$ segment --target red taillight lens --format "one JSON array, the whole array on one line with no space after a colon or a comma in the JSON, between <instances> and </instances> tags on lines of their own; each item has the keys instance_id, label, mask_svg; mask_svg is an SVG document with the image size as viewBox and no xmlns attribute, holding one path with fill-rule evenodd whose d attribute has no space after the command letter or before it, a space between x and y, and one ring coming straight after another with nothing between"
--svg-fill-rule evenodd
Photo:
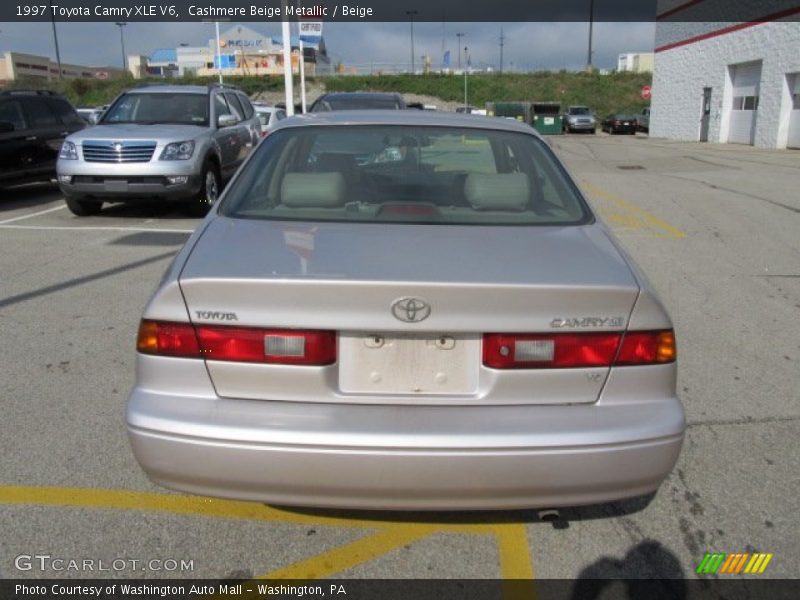
<instances>
[{"instance_id":1,"label":"red taillight lens","mask_svg":"<svg viewBox=\"0 0 800 600\"><path fill-rule=\"evenodd\" d=\"M668 329L667 331L627 332L624 337L620 352L615 364L620 365L633 365L667 363L676 360L676 348L674 332Z\"/></svg>"},{"instance_id":2,"label":"red taillight lens","mask_svg":"<svg viewBox=\"0 0 800 600\"><path fill-rule=\"evenodd\" d=\"M179 323L145 320L141 320L137 340L137 350L142 353L148 354L183 357L199 358L201 354L194 328L190 323Z\"/></svg>"},{"instance_id":3,"label":"red taillight lens","mask_svg":"<svg viewBox=\"0 0 800 600\"><path fill-rule=\"evenodd\" d=\"M483 339L483 361L486 366L498 369L531 368L566 368L610 366L616 355L621 337L620 333L590 333L586 334L486 334Z\"/></svg>"},{"instance_id":4,"label":"red taillight lens","mask_svg":"<svg viewBox=\"0 0 800 600\"><path fill-rule=\"evenodd\" d=\"M624 333L546 334L485 334L483 340L483 365L497 369L536 369L604 367L666 363L674 361L676 357L675 337L672 330L660 331L634 332Z\"/></svg>"},{"instance_id":5,"label":"red taillight lens","mask_svg":"<svg viewBox=\"0 0 800 600\"><path fill-rule=\"evenodd\" d=\"M278 330L232 327L199 326L197 329L204 358L208 360L274 363L304 365L325 365L334 363L336 359L336 333L331 331Z\"/></svg>"},{"instance_id":6,"label":"red taillight lens","mask_svg":"<svg viewBox=\"0 0 800 600\"><path fill-rule=\"evenodd\" d=\"M336 361L336 333L332 331L279 330L255 328L215 326L194 326L190 324L143 320L140 325L137 346L138 351L147 354L225 361L271 363L302 365L327 365Z\"/></svg>"}]
</instances>

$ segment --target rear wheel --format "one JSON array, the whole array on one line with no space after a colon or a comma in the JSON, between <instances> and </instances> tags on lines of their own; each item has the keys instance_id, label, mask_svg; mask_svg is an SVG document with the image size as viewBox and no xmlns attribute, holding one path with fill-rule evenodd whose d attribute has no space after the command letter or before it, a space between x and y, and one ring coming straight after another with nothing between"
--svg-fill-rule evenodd
<instances>
[{"instance_id":1,"label":"rear wheel","mask_svg":"<svg viewBox=\"0 0 800 600\"><path fill-rule=\"evenodd\" d=\"M67 206L72 213L77 216L90 216L99 214L102 207L102 201L94 200L86 200L67 197L65 199Z\"/></svg>"}]
</instances>

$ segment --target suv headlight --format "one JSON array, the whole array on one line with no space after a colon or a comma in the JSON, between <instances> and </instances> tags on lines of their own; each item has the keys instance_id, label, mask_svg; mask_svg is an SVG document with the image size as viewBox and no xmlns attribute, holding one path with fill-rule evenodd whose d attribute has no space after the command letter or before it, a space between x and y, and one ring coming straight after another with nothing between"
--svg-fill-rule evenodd
<instances>
[{"instance_id":1,"label":"suv headlight","mask_svg":"<svg viewBox=\"0 0 800 600\"><path fill-rule=\"evenodd\" d=\"M65 141L63 143L59 153L59 159L74 160L78 160L78 155L76 146L73 142Z\"/></svg>"},{"instance_id":2,"label":"suv headlight","mask_svg":"<svg viewBox=\"0 0 800 600\"><path fill-rule=\"evenodd\" d=\"M186 160L190 159L193 153L195 145L193 141L185 141L181 142L170 143L165 146L160 156L160 160Z\"/></svg>"}]
</instances>

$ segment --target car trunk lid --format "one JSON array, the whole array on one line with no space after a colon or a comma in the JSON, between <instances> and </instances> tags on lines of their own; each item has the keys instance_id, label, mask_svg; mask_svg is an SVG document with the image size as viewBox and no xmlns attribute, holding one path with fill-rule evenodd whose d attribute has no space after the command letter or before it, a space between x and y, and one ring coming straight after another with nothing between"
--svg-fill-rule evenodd
<instances>
[{"instance_id":1,"label":"car trunk lid","mask_svg":"<svg viewBox=\"0 0 800 600\"><path fill-rule=\"evenodd\" d=\"M266 328L338 331L339 340L337 363L326 367L291 367L207 360L214 383L222 396L251 398L380 401L435 397L444 402L595 402L609 367L506 372L483 367L480 355L482 334L493 332L548 333L568 331L601 332L623 331L639 290L631 271L600 225L565 227L484 227L427 225L320 223L314 224L217 218L207 227L181 273L180 284L193 322L198 325L231 325ZM410 317L402 300L410 298L426 304L429 314ZM369 346L381 343L382 353Z\"/></svg>"}]
</instances>

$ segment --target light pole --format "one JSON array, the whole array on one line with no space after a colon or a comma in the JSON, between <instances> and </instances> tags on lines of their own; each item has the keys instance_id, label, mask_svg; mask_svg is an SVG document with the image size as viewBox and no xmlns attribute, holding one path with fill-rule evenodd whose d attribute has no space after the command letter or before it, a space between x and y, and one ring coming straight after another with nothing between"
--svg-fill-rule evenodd
<instances>
[{"instance_id":1,"label":"light pole","mask_svg":"<svg viewBox=\"0 0 800 600\"><path fill-rule=\"evenodd\" d=\"M469 109L468 108L467 83L468 65L466 65L464 71L464 99L465 113L468 113ZM464 48L465 61L467 61L468 52L468 48L466 45Z\"/></svg>"},{"instance_id":2,"label":"light pole","mask_svg":"<svg viewBox=\"0 0 800 600\"><path fill-rule=\"evenodd\" d=\"M120 33L121 46L122 56L122 62L123 72L127 71L127 64L125 50L124 41L123 28L128 24L124 22L115 22L115 25L119 27Z\"/></svg>"},{"instance_id":3,"label":"light pole","mask_svg":"<svg viewBox=\"0 0 800 600\"><path fill-rule=\"evenodd\" d=\"M589 27L588 51L587 60L587 71L591 72L593 68L592 63L592 46L593 24L593 10L594 0L590 0Z\"/></svg>"},{"instance_id":4,"label":"light pole","mask_svg":"<svg viewBox=\"0 0 800 600\"><path fill-rule=\"evenodd\" d=\"M461 38L465 36L467 34L463 33L456 33L456 35L458 39L458 68L460 71L461 67Z\"/></svg>"},{"instance_id":5,"label":"light pole","mask_svg":"<svg viewBox=\"0 0 800 600\"><path fill-rule=\"evenodd\" d=\"M413 22L414 16L418 14L418 10L409 10L404 13L410 17L410 25L411 47L411 73L414 74L415 73L414 50L414 31L413 27L414 21Z\"/></svg>"},{"instance_id":6,"label":"light pole","mask_svg":"<svg viewBox=\"0 0 800 600\"><path fill-rule=\"evenodd\" d=\"M63 78L61 62L57 34L55 18L52 6L52 2L49 2L49 6L50 10L52 25L55 50L58 68L58 78L61 79Z\"/></svg>"},{"instance_id":7,"label":"light pole","mask_svg":"<svg viewBox=\"0 0 800 600\"><path fill-rule=\"evenodd\" d=\"M224 84L223 83L222 69L221 56L220 33L219 32L219 21L215 21L216 45L216 52L218 72L218 80L220 85Z\"/></svg>"}]
</instances>

